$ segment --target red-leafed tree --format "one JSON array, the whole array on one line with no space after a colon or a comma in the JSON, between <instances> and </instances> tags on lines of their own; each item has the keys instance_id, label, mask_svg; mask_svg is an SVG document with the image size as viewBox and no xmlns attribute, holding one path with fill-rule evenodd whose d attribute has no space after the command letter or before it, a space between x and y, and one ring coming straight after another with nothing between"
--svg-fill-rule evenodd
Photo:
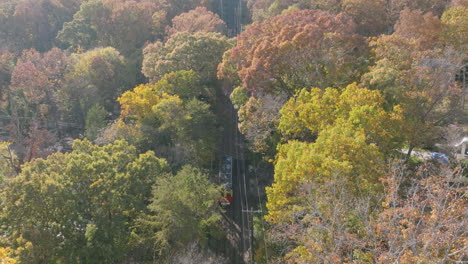
<instances>
[{"instance_id":1,"label":"red-leafed tree","mask_svg":"<svg viewBox=\"0 0 468 264\"><path fill-rule=\"evenodd\" d=\"M338 86L348 83L360 75L362 68L362 56L364 52L364 40L356 34L355 25L350 18L342 14L336 15L323 11L306 10L292 12L269 19L262 23L255 22L237 37L237 45L225 54L225 59L219 68L218 76L223 78L229 66L234 65L238 70L238 75L244 87L253 94L261 92L294 94L297 89L314 86L324 88L330 86Z\"/></svg>"},{"instance_id":2,"label":"red-leafed tree","mask_svg":"<svg viewBox=\"0 0 468 264\"><path fill-rule=\"evenodd\" d=\"M39 105L44 104L51 106L58 100L57 96L57 92L63 83L63 79L69 67L69 58L62 50L55 48L46 53L41 54L35 50L25 50L17 63L12 73L12 78L10 88L12 94L23 98L29 105L33 106L34 110L38 110L38 108L34 108L34 106L39 107Z\"/></svg>"},{"instance_id":3,"label":"red-leafed tree","mask_svg":"<svg viewBox=\"0 0 468 264\"><path fill-rule=\"evenodd\" d=\"M392 27L387 8L388 0L343 0L343 11L348 15L352 17L355 22L358 26L358 30L361 34L369 36L373 36L390 31Z\"/></svg>"},{"instance_id":4,"label":"red-leafed tree","mask_svg":"<svg viewBox=\"0 0 468 264\"><path fill-rule=\"evenodd\" d=\"M44 158L56 151L54 144L56 143L57 138L53 133L46 129L39 127L39 122L34 121L29 124L30 126L29 132L26 138L24 146L25 146L24 152L24 162L29 162L36 158Z\"/></svg>"},{"instance_id":5,"label":"red-leafed tree","mask_svg":"<svg viewBox=\"0 0 468 264\"><path fill-rule=\"evenodd\" d=\"M172 35L178 32L188 32L192 33L199 32L212 32L225 33L227 29L225 24L223 20L221 20L219 16L208 10L204 7L197 7L197 8L186 13L183 13L176 17L172 18L172 27L166 27L166 35Z\"/></svg>"},{"instance_id":6,"label":"red-leafed tree","mask_svg":"<svg viewBox=\"0 0 468 264\"><path fill-rule=\"evenodd\" d=\"M13 70L11 77L11 82L5 94L5 109L8 116L8 121L7 130L21 161L29 161L38 157L43 157L49 153L51 153L50 149L46 151L56 140L51 130L57 131L56 121L60 120L60 114L58 109L58 105L60 100L60 91L64 83L64 77L68 73L70 60L68 56L59 49L55 48L43 54L42 54L33 49L24 51Z\"/></svg>"},{"instance_id":7,"label":"red-leafed tree","mask_svg":"<svg viewBox=\"0 0 468 264\"><path fill-rule=\"evenodd\" d=\"M65 22L71 19L74 12L76 12L80 4L84 0L27 0L23 1L15 1L18 2L10 7L9 11L6 7L6 12L0 12L0 23L0 36L4 34L6 38L5 46L19 53L23 49L34 48L42 52L49 50L53 45L55 36Z\"/></svg>"},{"instance_id":8,"label":"red-leafed tree","mask_svg":"<svg viewBox=\"0 0 468 264\"><path fill-rule=\"evenodd\" d=\"M414 39L417 43L419 49L429 49L436 45L441 44L441 34L442 26L441 22L438 17L437 17L431 13L424 13L418 9L413 11L407 8L400 13L400 18L395 25L395 34L402 36L406 38L410 38Z\"/></svg>"},{"instance_id":9,"label":"red-leafed tree","mask_svg":"<svg viewBox=\"0 0 468 264\"><path fill-rule=\"evenodd\" d=\"M237 37L237 45L224 54L223 62L218 66L218 77L241 83L241 85L252 98L240 107L240 128L250 142L259 142L253 149L264 151L265 143L271 141L267 138L272 134L279 118L279 110L284 102L295 93L298 89L316 87L322 88L331 87L342 87L353 81L357 80L364 70L365 62L366 46L363 38L357 34L355 25L349 17L343 14L336 15L325 11L307 10L290 12L270 19L263 22L255 22ZM274 97L275 104L268 103Z\"/></svg>"}]
</instances>

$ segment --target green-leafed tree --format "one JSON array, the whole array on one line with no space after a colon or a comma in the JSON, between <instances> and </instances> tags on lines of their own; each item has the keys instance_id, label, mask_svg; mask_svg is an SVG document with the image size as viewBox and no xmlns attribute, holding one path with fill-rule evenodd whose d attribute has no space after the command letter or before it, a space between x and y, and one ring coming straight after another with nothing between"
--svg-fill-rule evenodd
<instances>
[{"instance_id":1,"label":"green-leafed tree","mask_svg":"<svg viewBox=\"0 0 468 264\"><path fill-rule=\"evenodd\" d=\"M168 159L171 164L178 166L188 163L198 166L207 166L214 159L218 135L216 127L216 118L210 109L210 105L197 99L194 96L205 90L191 82L197 80L191 71L185 73L184 71L169 74L155 84L141 85L130 91L125 92L118 100L122 109L120 119L104 132L102 140L111 141L117 138L125 138L145 150L149 149L153 150L160 156ZM180 91L182 96L176 95Z\"/></svg>"},{"instance_id":2,"label":"green-leafed tree","mask_svg":"<svg viewBox=\"0 0 468 264\"><path fill-rule=\"evenodd\" d=\"M230 99L236 109L239 109L239 107L245 104L246 104L249 99L249 96L245 88L241 86L239 86L235 88L230 95Z\"/></svg>"},{"instance_id":3,"label":"green-leafed tree","mask_svg":"<svg viewBox=\"0 0 468 264\"><path fill-rule=\"evenodd\" d=\"M17 158L14 152L10 147L11 143L10 142L0 141L0 185L4 184L6 179L10 178L16 175L16 174L19 170L19 166Z\"/></svg>"},{"instance_id":4,"label":"green-leafed tree","mask_svg":"<svg viewBox=\"0 0 468 264\"><path fill-rule=\"evenodd\" d=\"M209 237L218 236L221 234L220 223L221 218L220 209L217 203L219 197L220 189L209 181L208 177L197 169L185 165L175 176L169 175L158 178L154 186L152 200L148 207L150 212L140 219L137 230L140 232L140 237L145 244L157 255L164 256L181 250L192 242L199 242L206 247L206 244Z\"/></svg>"},{"instance_id":5,"label":"green-leafed tree","mask_svg":"<svg viewBox=\"0 0 468 264\"><path fill-rule=\"evenodd\" d=\"M66 47L70 47L73 51L80 50L86 50L98 47L107 46L112 46L126 56L133 55L143 46L146 41L152 41L158 35L162 33L153 27L153 16L157 10L155 5L149 1L140 1L94 0L83 2L79 11L75 13L72 20L64 24L62 29L57 36L58 41Z\"/></svg>"},{"instance_id":6,"label":"green-leafed tree","mask_svg":"<svg viewBox=\"0 0 468 264\"><path fill-rule=\"evenodd\" d=\"M109 263L124 262L133 249L131 242L131 229L137 217L146 211L151 195L151 187L157 178L168 172L168 167L165 161L156 157L153 152L138 154L135 148L124 141L117 141L112 144L100 147L85 141L74 141L73 150L69 153L56 153L44 160L39 159L24 165L21 174L7 182L1 192L2 202L2 231L8 238L12 248L19 249L21 263Z\"/></svg>"},{"instance_id":7,"label":"green-leafed tree","mask_svg":"<svg viewBox=\"0 0 468 264\"><path fill-rule=\"evenodd\" d=\"M168 22L173 18L178 15L182 13L187 12L194 9L199 6L207 8L209 10L214 10L217 1L213 0L149 0L155 4L159 10L164 10L166 14L166 18Z\"/></svg>"},{"instance_id":8,"label":"green-leafed tree","mask_svg":"<svg viewBox=\"0 0 468 264\"><path fill-rule=\"evenodd\" d=\"M97 138L100 132L100 130L104 128L107 124L108 113L103 107L98 104L96 104L90 108L86 115L85 131L85 135L89 140L93 140Z\"/></svg>"},{"instance_id":9,"label":"green-leafed tree","mask_svg":"<svg viewBox=\"0 0 468 264\"><path fill-rule=\"evenodd\" d=\"M167 73L183 70L192 70L199 75L201 80L206 83L216 80L216 76L217 66L221 61L223 53L232 46L231 41L221 34L211 32L207 33L201 32L192 34L187 32L181 32L172 36L164 43L159 41L149 45L143 50L143 66L142 71L153 83L159 80Z\"/></svg>"},{"instance_id":10,"label":"green-leafed tree","mask_svg":"<svg viewBox=\"0 0 468 264\"><path fill-rule=\"evenodd\" d=\"M11 80L11 74L14 68L14 62L13 58L14 58L13 54L5 50L0 50L0 95L4 95L5 91Z\"/></svg>"},{"instance_id":11,"label":"green-leafed tree","mask_svg":"<svg viewBox=\"0 0 468 264\"><path fill-rule=\"evenodd\" d=\"M213 86L205 85L198 75L192 70L186 71L185 69L180 71L172 72L165 75L157 82L151 85L155 91L163 92L172 95L177 95L184 100L189 100L195 98L203 98L208 99L211 101L215 100L216 92Z\"/></svg>"},{"instance_id":12,"label":"green-leafed tree","mask_svg":"<svg viewBox=\"0 0 468 264\"><path fill-rule=\"evenodd\" d=\"M252 17L254 21L261 21L272 17L284 13L296 10L307 9L314 9L338 12L341 10L341 4L342 0L248 0L247 5L252 13Z\"/></svg>"},{"instance_id":13,"label":"green-leafed tree","mask_svg":"<svg viewBox=\"0 0 468 264\"><path fill-rule=\"evenodd\" d=\"M84 124L84 117L86 113L93 105L98 104L102 105L108 112L115 113L116 99L125 91L132 87L135 83L135 76L129 69L127 62L123 56L115 49L111 47L94 49L84 53L72 55L72 68L65 78L66 83L62 89L61 94L61 108L72 115L70 119L80 124Z\"/></svg>"}]
</instances>

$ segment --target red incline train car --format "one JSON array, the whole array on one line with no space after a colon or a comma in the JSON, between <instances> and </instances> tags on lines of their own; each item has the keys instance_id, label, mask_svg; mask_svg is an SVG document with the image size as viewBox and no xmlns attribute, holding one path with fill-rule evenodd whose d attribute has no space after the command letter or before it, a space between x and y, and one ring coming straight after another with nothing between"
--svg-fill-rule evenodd
<instances>
[{"instance_id":1,"label":"red incline train car","mask_svg":"<svg viewBox=\"0 0 468 264\"><path fill-rule=\"evenodd\" d=\"M231 156L224 156L222 162L219 173L220 183L223 184L222 198L221 196L219 200L220 205L225 207L231 205L233 202L233 191L232 170L233 160Z\"/></svg>"}]
</instances>

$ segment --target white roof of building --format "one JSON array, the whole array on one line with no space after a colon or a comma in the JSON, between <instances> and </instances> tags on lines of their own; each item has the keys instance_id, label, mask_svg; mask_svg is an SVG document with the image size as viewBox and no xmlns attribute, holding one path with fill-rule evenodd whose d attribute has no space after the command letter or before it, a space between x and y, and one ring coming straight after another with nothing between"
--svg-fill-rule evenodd
<instances>
[{"instance_id":1,"label":"white roof of building","mask_svg":"<svg viewBox=\"0 0 468 264\"><path fill-rule=\"evenodd\" d=\"M454 146L457 147L463 144L468 142L468 137L464 137L461 141L460 143L459 141L459 143Z\"/></svg>"}]
</instances>

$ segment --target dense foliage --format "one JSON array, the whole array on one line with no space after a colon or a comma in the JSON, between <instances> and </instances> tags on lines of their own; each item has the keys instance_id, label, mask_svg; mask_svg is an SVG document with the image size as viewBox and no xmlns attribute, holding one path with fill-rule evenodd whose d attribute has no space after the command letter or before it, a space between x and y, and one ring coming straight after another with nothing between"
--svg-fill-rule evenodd
<instances>
[{"instance_id":1,"label":"dense foliage","mask_svg":"<svg viewBox=\"0 0 468 264\"><path fill-rule=\"evenodd\" d=\"M192 33L184 31L173 35L164 43L160 41L147 45L143 51L144 56L142 72L153 82L158 81L166 74L171 72L183 70L192 70L201 76L201 78L207 82L214 80L216 77L216 69L221 60L222 54L231 46L229 40L225 37L218 33L208 32L200 32Z\"/></svg>"},{"instance_id":2,"label":"dense foliage","mask_svg":"<svg viewBox=\"0 0 468 264\"><path fill-rule=\"evenodd\" d=\"M285 101L300 89L308 87L339 87L358 80L365 65L364 55L366 51L363 38L357 34L355 25L350 18L343 14L336 15L325 11L308 10L304 11L291 12L272 18L261 23L256 22L248 27L237 39L237 45L225 53L222 63L219 68L218 76L234 81L239 80L242 86L250 94L250 99L240 106L240 129L254 145L254 149L267 152L269 139L272 135L271 129L279 121L279 110Z\"/></svg>"},{"instance_id":3,"label":"dense foliage","mask_svg":"<svg viewBox=\"0 0 468 264\"><path fill-rule=\"evenodd\" d=\"M86 140L74 142L73 150L69 153L57 153L49 156L46 160L38 159L24 166L21 173L10 181L2 194L3 206L2 220L7 226L5 232L16 246L22 247L20 261L26 263L61 262L74 263L78 262L97 263L111 263L122 258L130 249L128 243L136 217L147 211L146 205L150 200L151 186L159 176L168 171L167 162L157 158L150 152L138 155L135 148L124 141L118 141L102 147L96 146Z\"/></svg>"},{"instance_id":4,"label":"dense foliage","mask_svg":"<svg viewBox=\"0 0 468 264\"><path fill-rule=\"evenodd\" d=\"M31 0L0 0L0 263L307 263L466 263L468 237L467 162L462 159L460 142L468 133L468 65L468 0ZM230 196L234 196L230 206L220 206Z\"/></svg>"}]
</instances>

